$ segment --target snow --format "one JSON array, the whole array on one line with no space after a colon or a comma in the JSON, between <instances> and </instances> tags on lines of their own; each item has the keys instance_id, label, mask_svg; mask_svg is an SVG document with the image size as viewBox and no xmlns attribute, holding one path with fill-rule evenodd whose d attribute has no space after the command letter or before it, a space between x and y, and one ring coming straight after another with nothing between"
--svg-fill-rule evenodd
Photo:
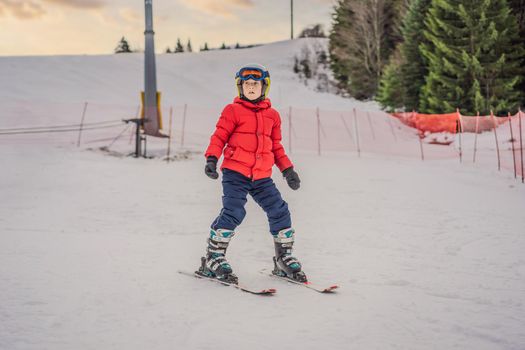
<instances>
[{"instance_id":1,"label":"snow","mask_svg":"<svg viewBox=\"0 0 525 350\"><path fill-rule=\"evenodd\" d=\"M115 157L96 148L109 142L84 144L76 149L76 134L0 136L1 175L0 228L0 349L267 349L271 348L308 349L525 349L525 235L525 187L507 171L498 172L494 162L458 162L455 143L449 147L424 145L436 159L423 162L418 158L419 144L412 132L395 123L398 142L372 148L371 136L363 138L361 157L355 152L355 141L333 142L326 138L321 157L316 154L316 134L299 122L291 156L302 181L299 191L291 191L276 170L273 178L291 209L297 239L295 251L311 280L326 285L337 283L342 288L334 295L325 295L266 277L258 271L272 266L273 245L264 212L250 198L246 217L229 247L228 258L242 282L254 287L278 289L274 297L261 297L178 274L177 270L194 271L204 251L209 226L221 208L221 185L203 174L202 148L213 127L217 115L204 115L232 99L231 72L236 64L254 54L273 65L273 94L279 84L287 87L276 107L286 110L289 104L306 109L317 107L343 111L354 107L374 112L376 144L389 137L390 127L373 105L315 92L286 74L294 54L303 44L300 40L235 51L159 56L159 81L169 100L176 99L198 107L200 92L210 93L209 104L204 104L194 134L188 133L188 147L174 149L181 159L167 163L159 158L139 159L118 156L132 149L127 137L115 145ZM121 104L132 111L137 89L141 60L138 55L69 57L0 58L0 70L10 68L14 89L0 88L0 101L10 114L2 114L0 128L34 125L77 123L83 100L89 98L102 106ZM483 150L490 150L493 134L481 134L477 142ZM202 77L212 63L222 75L208 81ZM45 114L40 106L57 104L64 113ZM325 119L325 132L330 135L338 130L336 125ZM152 141L152 153L164 151L165 143ZM186 88L172 91L180 82L187 81ZM108 120L108 116L91 115L92 120ZM86 141L101 136L97 133L86 136ZM408 145L415 145L414 155L408 153ZM73 117L67 113L80 105ZM120 73L124 82L113 79ZM70 71L72 80L63 78Z\"/></svg>"}]
</instances>

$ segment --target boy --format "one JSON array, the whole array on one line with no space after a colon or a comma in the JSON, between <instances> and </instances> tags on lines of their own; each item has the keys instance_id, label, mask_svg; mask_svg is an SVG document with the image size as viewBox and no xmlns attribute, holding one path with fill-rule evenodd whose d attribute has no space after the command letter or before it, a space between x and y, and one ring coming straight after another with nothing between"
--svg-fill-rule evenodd
<instances>
[{"instance_id":1,"label":"boy","mask_svg":"<svg viewBox=\"0 0 525 350\"><path fill-rule=\"evenodd\" d=\"M306 283L306 277L298 260L292 256L292 248L294 241L294 230L291 226L291 219L287 204L282 198L271 177L272 167L276 163L292 190L297 190L300 185L300 180L281 143L281 121L278 112L271 107L271 103L267 96L270 85L270 75L266 68L258 64L249 64L241 68L236 75L236 82L239 94L232 103L225 107L220 117L205 154L206 159L205 174L212 179L218 179L217 164L219 157L224 153L224 159L221 168L223 175L223 207L219 215L212 223L206 254L197 273L234 283L239 282L225 256L226 250L236 227L240 225L246 214L244 207L248 192L267 214L271 233L275 243L274 274L289 277Z\"/></svg>"}]
</instances>

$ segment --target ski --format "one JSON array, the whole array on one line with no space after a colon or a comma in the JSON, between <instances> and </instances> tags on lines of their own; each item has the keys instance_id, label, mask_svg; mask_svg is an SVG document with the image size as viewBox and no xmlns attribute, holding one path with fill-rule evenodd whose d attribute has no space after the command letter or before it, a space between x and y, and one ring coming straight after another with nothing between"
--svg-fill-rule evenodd
<instances>
[{"instance_id":1,"label":"ski","mask_svg":"<svg viewBox=\"0 0 525 350\"><path fill-rule=\"evenodd\" d=\"M214 278L201 275L194 272L179 271L178 272L183 275L211 281L227 286L233 287L240 290L251 294L258 295L270 296L276 293L276 289L272 288L257 290L238 284L231 283Z\"/></svg>"},{"instance_id":2,"label":"ski","mask_svg":"<svg viewBox=\"0 0 525 350\"><path fill-rule=\"evenodd\" d=\"M298 285L300 285L309 289L316 291L320 293L331 293L336 292L334 291L340 287L337 285L333 285L326 287L322 287L313 283L308 281L306 282L300 282L285 276L279 276L274 274L270 271L269 271L265 269L260 271L263 274L285 281Z\"/></svg>"}]
</instances>

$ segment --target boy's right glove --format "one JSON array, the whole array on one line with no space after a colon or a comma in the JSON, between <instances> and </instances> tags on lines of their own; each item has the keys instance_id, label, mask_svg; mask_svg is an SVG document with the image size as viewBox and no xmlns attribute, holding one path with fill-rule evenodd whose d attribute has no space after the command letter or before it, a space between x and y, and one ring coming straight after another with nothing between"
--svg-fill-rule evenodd
<instances>
[{"instance_id":1,"label":"boy's right glove","mask_svg":"<svg viewBox=\"0 0 525 350\"><path fill-rule=\"evenodd\" d=\"M218 179L219 175L216 169L218 160L217 158L213 156L209 156L208 158L207 156L207 162L205 168L205 174L209 177L213 179Z\"/></svg>"},{"instance_id":2,"label":"boy's right glove","mask_svg":"<svg viewBox=\"0 0 525 350\"><path fill-rule=\"evenodd\" d=\"M282 172L283 176L285 177L288 184L291 189L295 190L299 189L300 185L300 180L298 174L294 171L293 166L286 169Z\"/></svg>"}]
</instances>

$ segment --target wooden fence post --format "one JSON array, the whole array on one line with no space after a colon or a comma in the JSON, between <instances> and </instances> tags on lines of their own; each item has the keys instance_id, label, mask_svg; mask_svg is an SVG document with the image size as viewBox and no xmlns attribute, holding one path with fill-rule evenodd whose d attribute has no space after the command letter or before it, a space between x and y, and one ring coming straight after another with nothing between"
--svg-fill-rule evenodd
<instances>
[{"instance_id":1,"label":"wooden fence post","mask_svg":"<svg viewBox=\"0 0 525 350\"><path fill-rule=\"evenodd\" d=\"M358 157L360 157L360 147L359 138L358 125L356 109L354 108L353 107L354 119L354 125L356 138L356 142Z\"/></svg>"},{"instance_id":2,"label":"wooden fence post","mask_svg":"<svg viewBox=\"0 0 525 350\"><path fill-rule=\"evenodd\" d=\"M366 114L367 112L367 117L371 130L373 139L375 140L375 134L372 122L370 115L370 114L367 110Z\"/></svg>"},{"instance_id":3,"label":"wooden fence post","mask_svg":"<svg viewBox=\"0 0 525 350\"><path fill-rule=\"evenodd\" d=\"M77 147L81 146L80 145L81 139L81 135L83 127L83 125L87 108L88 104L87 100L84 105L83 111L82 114L81 121L80 125L78 138L77 143Z\"/></svg>"},{"instance_id":4,"label":"wooden fence post","mask_svg":"<svg viewBox=\"0 0 525 350\"><path fill-rule=\"evenodd\" d=\"M181 148L185 147L184 146L185 127L186 119L187 108L187 104L184 105L183 118L182 130L181 141Z\"/></svg>"},{"instance_id":5,"label":"wooden fence post","mask_svg":"<svg viewBox=\"0 0 525 350\"><path fill-rule=\"evenodd\" d=\"M462 163L462 133L463 127L462 122L461 115L458 108L456 110L457 118L457 122L459 134L459 155L460 163Z\"/></svg>"},{"instance_id":6,"label":"wooden fence post","mask_svg":"<svg viewBox=\"0 0 525 350\"><path fill-rule=\"evenodd\" d=\"M511 140L511 150L513 158L513 162L514 174L515 179L517 178L516 161L515 153L514 142L515 142L513 133L512 122L510 112L508 112L508 118L510 130Z\"/></svg>"},{"instance_id":7,"label":"wooden fence post","mask_svg":"<svg viewBox=\"0 0 525 350\"><path fill-rule=\"evenodd\" d=\"M397 138L395 132L390 118L393 118L391 117L393 116L389 115L388 119L387 119L392 133L394 138L395 142L397 142Z\"/></svg>"},{"instance_id":8,"label":"wooden fence post","mask_svg":"<svg viewBox=\"0 0 525 350\"><path fill-rule=\"evenodd\" d=\"M500 172L501 168L500 153L499 149L499 145L498 141L496 127L497 129L497 124L492 109L491 112L491 117L493 121L494 127L494 131L496 146L497 155L498 163L498 169Z\"/></svg>"},{"instance_id":9,"label":"wooden fence post","mask_svg":"<svg viewBox=\"0 0 525 350\"><path fill-rule=\"evenodd\" d=\"M474 144L473 158L473 162L474 164L476 159L477 145L477 138L479 130L479 120L480 114L479 116L479 111L477 112L476 121L475 135Z\"/></svg>"},{"instance_id":10,"label":"wooden fence post","mask_svg":"<svg viewBox=\"0 0 525 350\"><path fill-rule=\"evenodd\" d=\"M424 161L424 154L423 147L422 136L425 134L418 134L418 137L420 146L421 160Z\"/></svg>"},{"instance_id":11,"label":"wooden fence post","mask_svg":"<svg viewBox=\"0 0 525 350\"><path fill-rule=\"evenodd\" d=\"M170 106L170 110L169 129L168 143L167 152L167 156L166 160L168 164L169 163L170 151L171 148L172 132L173 106Z\"/></svg>"},{"instance_id":12,"label":"wooden fence post","mask_svg":"<svg viewBox=\"0 0 525 350\"><path fill-rule=\"evenodd\" d=\"M520 149L521 167L522 183L525 183L524 164L523 149L522 130L522 115L521 108L519 108L518 117L519 115L519 121L520 141Z\"/></svg>"},{"instance_id":13,"label":"wooden fence post","mask_svg":"<svg viewBox=\"0 0 525 350\"><path fill-rule=\"evenodd\" d=\"M321 131L320 128L321 130L320 119L319 108L318 106L316 110L317 120L317 127L318 145L318 154L320 157L321 153L321 134L320 136Z\"/></svg>"}]
</instances>

